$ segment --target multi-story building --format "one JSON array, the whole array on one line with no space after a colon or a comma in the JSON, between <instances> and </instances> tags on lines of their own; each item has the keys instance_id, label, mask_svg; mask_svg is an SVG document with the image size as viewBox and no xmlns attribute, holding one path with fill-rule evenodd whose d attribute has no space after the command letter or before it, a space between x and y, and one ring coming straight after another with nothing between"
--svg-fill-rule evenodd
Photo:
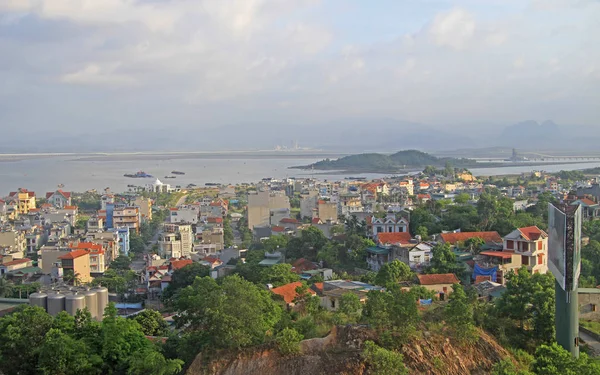
<instances>
[{"instance_id":1,"label":"multi-story building","mask_svg":"<svg viewBox=\"0 0 600 375\"><path fill-rule=\"evenodd\" d=\"M282 209L291 209L288 197L282 192L256 191L258 192L248 193L248 226L251 230L256 226L268 226L270 223L270 216L271 210Z\"/></svg>"},{"instance_id":2,"label":"multi-story building","mask_svg":"<svg viewBox=\"0 0 600 375\"><path fill-rule=\"evenodd\" d=\"M96 243L90 242L81 242L77 244L70 247L73 251L78 250L86 250L89 254L89 258L90 274L93 274L95 276L99 276L105 272L105 266L106 262L105 255L105 250L102 245Z\"/></svg>"},{"instance_id":3,"label":"multi-story building","mask_svg":"<svg viewBox=\"0 0 600 375\"><path fill-rule=\"evenodd\" d=\"M189 256L193 250L194 244L194 236L192 230L192 226L188 224L166 224L163 226L165 234L176 234L175 240L179 241L180 245L179 256L172 256L174 257ZM167 237L170 239L172 237Z\"/></svg>"},{"instance_id":4,"label":"multi-story building","mask_svg":"<svg viewBox=\"0 0 600 375\"><path fill-rule=\"evenodd\" d=\"M68 271L72 271L77 280L82 283L86 283L91 282L92 278L90 274L91 269L90 266L90 254L88 251L81 249L76 249L78 250L71 251L57 258L61 261L61 266L63 270L63 275Z\"/></svg>"},{"instance_id":5,"label":"multi-story building","mask_svg":"<svg viewBox=\"0 0 600 375\"><path fill-rule=\"evenodd\" d=\"M503 240L504 247L503 252L513 252L521 257L521 264L527 267L532 273L546 273L548 270L548 234L535 226L517 229L505 236Z\"/></svg>"},{"instance_id":6,"label":"multi-story building","mask_svg":"<svg viewBox=\"0 0 600 375\"><path fill-rule=\"evenodd\" d=\"M317 207L318 197L318 191L313 190L308 192L308 194L301 197L300 204L300 212L302 218L307 217L312 219L314 211Z\"/></svg>"},{"instance_id":7,"label":"multi-story building","mask_svg":"<svg viewBox=\"0 0 600 375\"><path fill-rule=\"evenodd\" d=\"M63 208L67 206L71 206L71 192L65 192L60 189L54 192L46 192L46 198L47 202L57 208Z\"/></svg>"},{"instance_id":8,"label":"multi-story building","mask_svg":"<svg viewBox=\"0 0 600 375\"><path fill-rule=\"evenodd\" d=\"M19 214L26 214L32 209L36 209L36 199L35 192L29 191L26 189L21 188L16 192L9 192L9 198L13 200L16 204L16 209Z\"/></svg>"},{"instance_id":9,"label":"multi-story building","mask_svg":"<svg viewBox=\"0 0 600 375\"><path fill-rule=\"evenodd\" d=\"M330 201L319 200L318 202L317 209L316 213L318 218L324 222L329 221L334 223L338 221L338 204Z\"/></svg>"},{"instance_id":10,"label":"multi-story building","mask_svg":"<svg viewBox=\"0 0 600 375\"><path fill-rule=\"evenodd\" d=\"M34 227L29 230L27 230L25 234L26 246L26 252L28 255L32 254L36 254L38 250L43 244L44 240L46 239L46 235L44 230L40 227Z\"/></svg>"},{"instance_id":11,"label":"multi-story building","mask_svg":"<svg viewBox=\"0 0 600 375\"><path fill-rule=\"evenodd\" d=\"M199 219L200 209L200 205L185 205L178 207L174 208L170 208L169 223L178 223L197 224Z\"/></svg>"},{"instance_id":12,"label":"multi-story building","mask_svg":"<svg viewBox=\"0 0 600 375\"><path fill-rule=\"evenodd\" d=\"M133 202L133 205L139 207L141 217L143 221L151 221L152 219L152 200L141 196L137 196Z\"/></svg>"},{"instance_id":13,"label":"multi-story building","mask_svg":"<svg viewBox=\"0 0 600 375\"><path fill-rule=\"evenodd\" d=\"M115 207L113 214L113 223L112 227L128 227L129 229L139 235L140 225L140 213L138 207L124 206L126 207Z\"/></svg>"},{"instance_id":14,"label":"multi-story building","mask_svg":"<svg viewBox=\"0 0 600 375\"><path fill-rule=\"evenodd\" d=\"M176 233L163 233L160 238L158 242L159 247L160 255L168 259L171 258L180 258L182 255L182 242L180 236Z\"/></svg>"},{"instance_id":15,"label":"multi-story building","mask_svg":"<svg viewBox=\"0 0 600 375\"><path fill-rule=\"evenodd\" d=\"M24 258L25 253L27 248L27 242L25 234L25 231L21 231L10 228L0 229L0 248L3 248L5 253L4 255L10 254L16 259L20 258Z\"/></svg>"},{"instance_id":16,"label":"multi-story building","mask_svg":"<svg viewBox=\"0 0 600 375\"><path fill-rule=\"evenodd\" d=\"M27 258L23 258L21 259L17 259L0 263L0 277L10 272L25 268L32 267L33 263L31 259Z\"/></svg>"},{"instance_id":17,"label":"multi-story building","mask_svg":"<svg viewBox=\"0 0 600 375\"><path fill-rule=\"evenodd\" d=\"M54 246L44 245L38 252L38 266L42 269L42 273L49 275L52 273L52 270L56 265L61 263L60 257L67 254L71 251L68 247L58 246Z\"/></svg>"},{"instance_id":18,"label":"multi-story building","mask_svg":"<svg viewBox=\"0 0 600 375\"><path fill-rule=\"evenodd\" d=\"M357 193L348 193L344 194L340 194L339 199L338 212L340 217L348 217L360 213L364 211L364 207L362 203L361 196Z\"/></svg>"},{"instance_id":19,"label":"multi-story building","mask_svg":"<svg viewBox=\"0 0 600 375\"><path fill-rule=\"evenodd\" d=\"M371 216L366 220L367 224L367 230L370 235L374 237L380 233L401 233L408 232L409 223L407 219L403 217L397 218L394 213L388 213L385 218L378 218L375 216Z\"/></svg>"},{"instance_id":20,"label":"multi-story building","mask_svg":"<svg viewBox=\"0 0 600 375\"><path fill-rule=\"evenodd\" d=\"M122 227L118 228L113 228L108 230L111 232L117 234L117 237L119 249L119 253L128 256L130 249L130 232L128 227Z\"/></svg>"}]
</instances>

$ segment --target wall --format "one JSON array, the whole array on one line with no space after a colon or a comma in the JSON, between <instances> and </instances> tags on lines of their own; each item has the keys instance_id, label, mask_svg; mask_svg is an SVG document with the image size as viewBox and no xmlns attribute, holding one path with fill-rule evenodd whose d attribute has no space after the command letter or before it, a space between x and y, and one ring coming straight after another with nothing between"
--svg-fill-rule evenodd
<instances>
[{"instance_id":1,"label":"wall","mask_svg":"<svg viewBox=\"0 0 600 375\"><path fill-rule=\"evenodd\" d=\"M578 292L579 306L579 312L580 319L596 321L600 321L600 290L591 288L580 288ZM596 311L593 311L595 305Z\"/></svg>"}]
</instances>

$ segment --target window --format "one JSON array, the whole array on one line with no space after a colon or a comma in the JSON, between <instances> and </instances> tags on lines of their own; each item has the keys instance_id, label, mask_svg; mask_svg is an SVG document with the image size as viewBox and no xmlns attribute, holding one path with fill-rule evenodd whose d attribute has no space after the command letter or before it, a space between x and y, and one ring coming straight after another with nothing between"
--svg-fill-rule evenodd
<instances>
[{"instance_id":1,"label":"window","mask_svg":"<svg viewBox=\"0 0 600 375\"><path fill-rule=\"evenodd\" d=\"M544 254L540 254L536 257L538 258L538 262L537 264L539 265L544 264Z\"/></svg>"},{"instance_id":2,"label":"window","mask_svg":"<svg viewBox=\"0 0 600 375\"><path fill-rule=\"evenodd\" d=\"M415 256L414 255L413 260L415 263L420 263L421 261L421 256Z\"/></svg>"},{"instance_id":3,"label":"window","mask_svg":"<svg viewBox=\"0 0 600 375\"><path fill-rule=\"evenodd\" d=\"M406 228L403 226L402 225L399 229L400 232L402 233L406 231Z\"/></svg>"},{"instance_id":4,"label":"window","mask_svg":"<svg viewBox=\"0 0 600 375\"><path fill-rule=\"evenodd\" d=\"M448 290L447 287L443 287L443 292L446 293L447 293Z\"/></svg>"},{"instance_id":5,"label":"window","mask_svg":"<svg viewBox=\"0 0 600 375\"><path fill-rule=\"evenodd\" d=\"M388 232L392 233L393 231L393 227L391 226L388 227Z\"/></svg>"},{"instance_id":6,"label":"window","mask_svg":"<svg viewBox=\"0 0 600 375\"><path fill-rule=\"evenodd\" d=\"M512 240L507 240L507 249L514 249L514 241Z\"/></svg>"},{"instance_id":7,"label":"window","mask_svg":"<svg viewBox=\"0 0 600 375\"><path fill-rule=\"evenodd\" d=\"M335 299L331 299L331 308L334 309L335 309Z\"/></svg>"},{"instance_id":8,"label":"window","mask_svg":"<svg viewBox=\"0 0 600 375\"><path fill-rule=\"evenodd\" d=\"M382 228L383 227L378 226L377 228L376 226L377 232L377 233L381 233L383 231Z\"/></svg>"},{"instance_id":9,"label":"window","mask_svg":"<svg viewBox=\"0 0 600 375\"><path fill-rule=\"evenodd\" d=\"M430 255L426 254L424 257L425 262L429 262L430 260Z\"/></svg>"},{"instance_id":10,"label":"window","mask_svg":"<svg viewBox=\"0 0 600 375\"><path fill-rule=\"evenodd\" d=\"M538 241L538 245L537 248L538 250L542 250L543 248L543 243L542 241Z\"/></svg>"}]
</instances>

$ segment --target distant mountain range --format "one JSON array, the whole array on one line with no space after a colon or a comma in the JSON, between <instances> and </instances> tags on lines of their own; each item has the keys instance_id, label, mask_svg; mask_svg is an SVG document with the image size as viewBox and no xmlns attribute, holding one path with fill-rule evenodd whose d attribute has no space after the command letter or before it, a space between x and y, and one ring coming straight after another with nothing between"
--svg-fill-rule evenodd
<instances>
[{"instance_id":1,"label":"distant mountain range","mask_svg":"<svg viewBox=\"0 0 600 375\"><path fill-rule=\"evenodd\" d=\"M458 126L437 127L429 125L386 118L353 118L313 124L283 124L248 123L192 129L170 126L163 129L126 129L112 130L98 129L93 132L83 132L63 133L55 128L39 131L32 138L30 129L11 129L11 137L0 137L0 153L52 152L124 152L147 151L207 151L230 150L272 150L277 145L291 147L295 142L301 147L348 153L367 152L392 152L399 149L418 149L438 154L441 150L476 149L497 147L533 150L547 149L596 149L600 139L600 127L592 129L583 129L576 127L560 126L551 121L527 121L504 127L481 126L481 131Z\"/></svg>"}]
</instances>

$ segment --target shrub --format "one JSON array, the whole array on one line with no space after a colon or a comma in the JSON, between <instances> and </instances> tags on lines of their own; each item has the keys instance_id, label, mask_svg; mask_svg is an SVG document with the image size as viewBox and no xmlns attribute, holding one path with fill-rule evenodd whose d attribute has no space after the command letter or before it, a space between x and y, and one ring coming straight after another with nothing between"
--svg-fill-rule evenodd
<instances>
[{"instance_id":1,"label":"shrub","mask_svg":"<svg viewBox=\"0 0 600 375\"><path fill-rule=\"evenodd\" d=\"M286 328L278 334L276 339L278 351L283 355L291 355L300 353L300 343L304 337L294 329L290 328Z\"/></svg>"}]
</instances>

